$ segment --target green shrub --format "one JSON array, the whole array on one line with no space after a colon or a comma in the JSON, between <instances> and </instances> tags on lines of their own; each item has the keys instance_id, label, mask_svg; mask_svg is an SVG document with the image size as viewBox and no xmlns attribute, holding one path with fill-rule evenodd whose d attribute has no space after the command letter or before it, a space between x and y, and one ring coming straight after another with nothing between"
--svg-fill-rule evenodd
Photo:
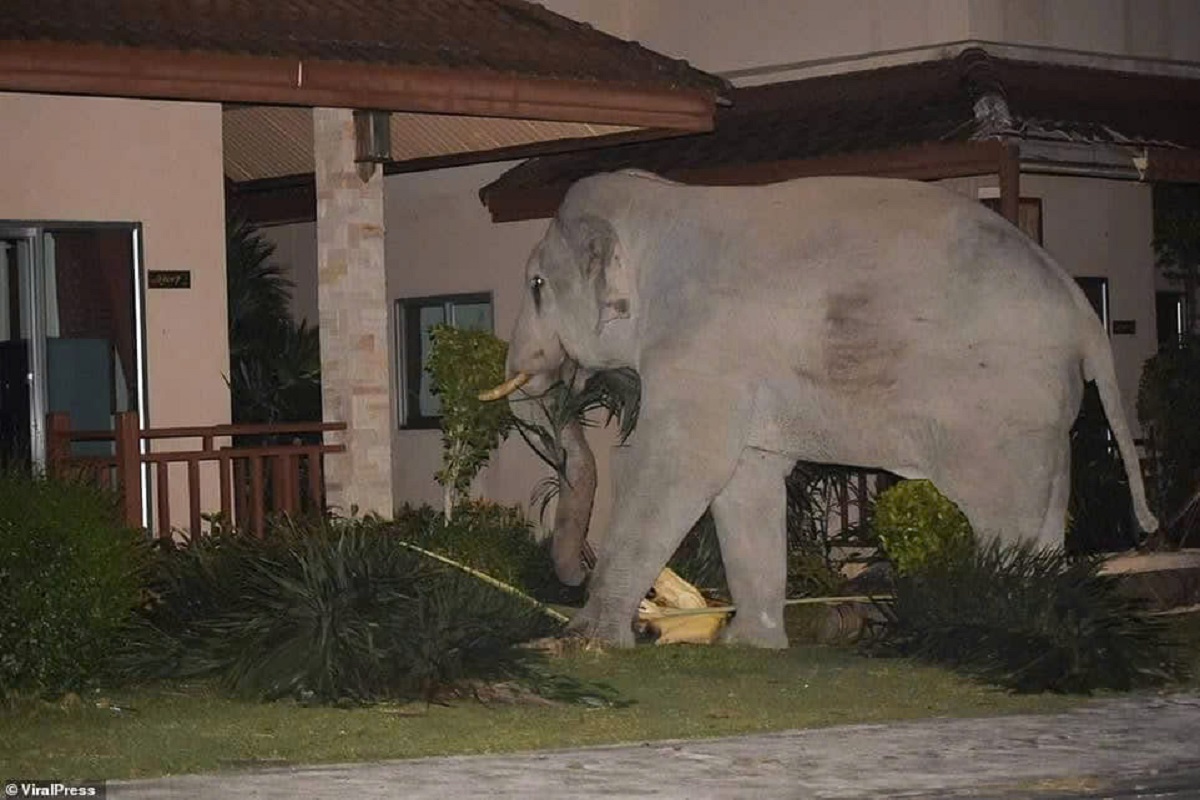
<instances>
[{"instance_id":1,"label":"green shrub","mask_svg":"<svg viewBox=\"0 0 1200 800\"><path fill-rule=\"evenodd\" d=\"M932 564L955 558L970 549L974 540L969 522L957 506L940 494L930 481L902 481L879 495L874 508L873 524L874 530L885 552L900 574L910 574Z\"/></svg>"},{"instance_id":2,"label":"green shrub","mask_svg":"<svg viewBox=\"0 0 1200 800\"><path fill-rule=\"evenodd\" d=\"M35 477L12 468L0 473L0 622L0 694L14 688L52 695L75 691L101 675L114 648L113 643L140 600L141 568L145 554L140 533L121 526L114 496L88 484Z\"/></svg>"},{"instance_id":3,"label":"green shrub","mask_svg":"<svg viewBox=\"0 0 1200 800\"><path fill-rule=\"evenodd\" d=\"M396 513L394 520L383 524L390 533L421 547L438 553L508 584L530 595L546 601L561 601L560 585L555 577L547 542L538 542L534 537L531 525L519 508L500 505L486 501L473 501L459 504L452 520L447 523L442 515L426 505L418 508L406 506Z\"/></svg>"},{"instance_id":4,"label":"green shrub","mask_svg":"<svg viewBox=\"0 0 1200 800\"><path fill-rule=\"evenodd\" d=\"M871 647L946 664L1014 691L1089 693L1098 689L1125 690L1181 677L1188 671L1187 662L1162 618L1147 617L1143 603L1123 594L1116 578L1099 574L1099 558L1071 560L1060 550L1037 549L1033 544L1002 545L994 541L985 546L957 551L952 557L924 562L921 569L896 576L894 603L881 606L888 618L881 639L873 642Z\"/></svg>"},{"instance_id":5,"label":"green shrub","mask_svg":"<svg viewBox=\"0 0 1200 800\"><path fill-rule=\"evenodd\" d=\"M274 528L265 539L225 535L197 541L163 553L157 571L158 602L145 612L122 662L127 674L136 677L217 677L236 694L267 699L292 697L319 702L366 701L394 697L425 697L456 680L518 674L531 656L517 644L553 631L557 624L536 607L418 553L375 521L358 520Z\"/></svg>"},{"instance_id":6,"label":"green shrub","mask_svg":"<svg viewBox=\"0 0 1200 800\"><path fill-rule=\"evenodd\" d=\"M489 460L492 452L503 442L512 426L513 418L507 402L486 402L479 399L478 394L504 381L507 344L489 331L462 329L447 325L436 325L430 330L431 348L426 369L431 378L431 390L439 400L443 447L443 466L434 477L444 488L444 515L452 518L460 501L468 499L471 482Z\"/></svg>"}]
</instances>

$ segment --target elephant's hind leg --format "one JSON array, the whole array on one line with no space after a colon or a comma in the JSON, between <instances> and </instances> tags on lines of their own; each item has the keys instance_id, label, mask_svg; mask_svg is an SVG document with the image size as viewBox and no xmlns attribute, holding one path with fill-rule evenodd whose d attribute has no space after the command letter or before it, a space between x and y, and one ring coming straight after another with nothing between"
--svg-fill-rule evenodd
<instances>
[{"instance_id":1,"label":"elephant's hind leg","mask_svg":"<svg viewBox=\"0 0 1200 800\"><path fill-rule=\"evenodd\" d=\"M1065 435L1061 437L1062 444L1059 448L1050 491L1049 502L1037 540L1040 546L1054 548L1064 547L1068 509L1071 491L1071 455L1069 437Z\"/></svg>"},{"instance_id":2,"label":"elephant's hind leg","mask_svg":"<svg viewBox=\"0 0 1200 800\"><path fill-rule=\"evenodd\" d=\"M1070 457L1064 446L1065 433L1040 431L1035 434L1018 437L974 450L962 449L963 457L933 478L939 489L965 513L980 540L998 539L1007 544L1030 540L1040 547L1062 547L1066 502L1069 495L1069 474L1063 460Z\"/></svg>"},{"instance_id":3,"label":"elephant's hind leg","mask_svg":"<svg viewBox=\"0 0 1200 800\"><path fill-rule=\"evenodd\" d=\"M721 638L727 642L774 648L785 648L788 643L783 624L783 611L786 589L786 497L784 479L794 463L792 459L748 447L743 453L732 478L712 503L711 509L715 521L728 583L737 612Z\"/></svg>"}]
</instances>

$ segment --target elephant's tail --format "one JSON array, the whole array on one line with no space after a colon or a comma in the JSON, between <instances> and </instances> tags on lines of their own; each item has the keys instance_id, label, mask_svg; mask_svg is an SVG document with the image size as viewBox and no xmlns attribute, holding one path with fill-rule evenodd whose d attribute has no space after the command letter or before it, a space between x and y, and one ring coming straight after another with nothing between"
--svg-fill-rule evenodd
<instances>
[{"instance_id":1,"label":"elephant's tail","mask_svg":"<svg viewBox=\"0 0 1200 800\"><path fill-rule=\"evenodd\" d=\"M1086 341L1083 368L1085 378L1094 381L1110 427L1115 438L1127 477L1135 513L1140 527L1146 533L1152 533L1157 530L1159 523L1147 504L1139 457L1127 421L1117 382L1110 344L1102 327L1096 323L1093 313L1089 307L1086 311L1089 334Z\"/></svg>"}]
</instances>

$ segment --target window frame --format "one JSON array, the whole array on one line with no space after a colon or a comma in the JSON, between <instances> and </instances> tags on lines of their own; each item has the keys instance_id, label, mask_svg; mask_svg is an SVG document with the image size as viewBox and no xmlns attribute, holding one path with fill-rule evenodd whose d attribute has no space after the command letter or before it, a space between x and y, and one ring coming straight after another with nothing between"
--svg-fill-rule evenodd
<instances>
[{"instance_id":1,"label":"window frame","mask_svg":"<svg viewBox=\"0 0 1200 800\"><path fill-rule=\"evenodd\" d=\"M395 337L397 360L396 378L397 424L400 430L427 430L440 428L441 416L422 415L420 407L420 388L424 365L421 355L420 309L442 306L449 324L454 325L454 307L487 303L491 313L491 333L495 332L495 304L493 291L433 295L395 299ZM410 397L410 391L416 392Z\"/></svg>"}]
</instances>

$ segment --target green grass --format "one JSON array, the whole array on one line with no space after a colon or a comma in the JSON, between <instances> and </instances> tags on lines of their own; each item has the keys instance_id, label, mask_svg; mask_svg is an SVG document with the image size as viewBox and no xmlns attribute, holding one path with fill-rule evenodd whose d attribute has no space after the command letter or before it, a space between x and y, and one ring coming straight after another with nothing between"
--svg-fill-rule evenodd
<instances>
[{"instance_id":1,"label":"green grass","mask_svg":"<svg viewBox=\"0 0 1200 800\"><path fill-rule=\"evenodd\" d=\"M946 716L972 716L1065 710L1082 701L1065 697L1011 695L956 676L947 671L901 660L865 659L845 650L806 646L782 652L677 646L605 653L583 652L553 661L556 670L581 680L607 683L630 705L483 705L471 699L447 705L387 705L348 709L300 706L290 702L254 703L225 699L208 685L175 685L88 694L79 703L52 705L31 701L12 703L0 716L0 777L20 775L115 779L235 769L251 766L402 758L441 754L485 753L669 738L696 738L803 727Z\"/></svg>"}]
</instances>

